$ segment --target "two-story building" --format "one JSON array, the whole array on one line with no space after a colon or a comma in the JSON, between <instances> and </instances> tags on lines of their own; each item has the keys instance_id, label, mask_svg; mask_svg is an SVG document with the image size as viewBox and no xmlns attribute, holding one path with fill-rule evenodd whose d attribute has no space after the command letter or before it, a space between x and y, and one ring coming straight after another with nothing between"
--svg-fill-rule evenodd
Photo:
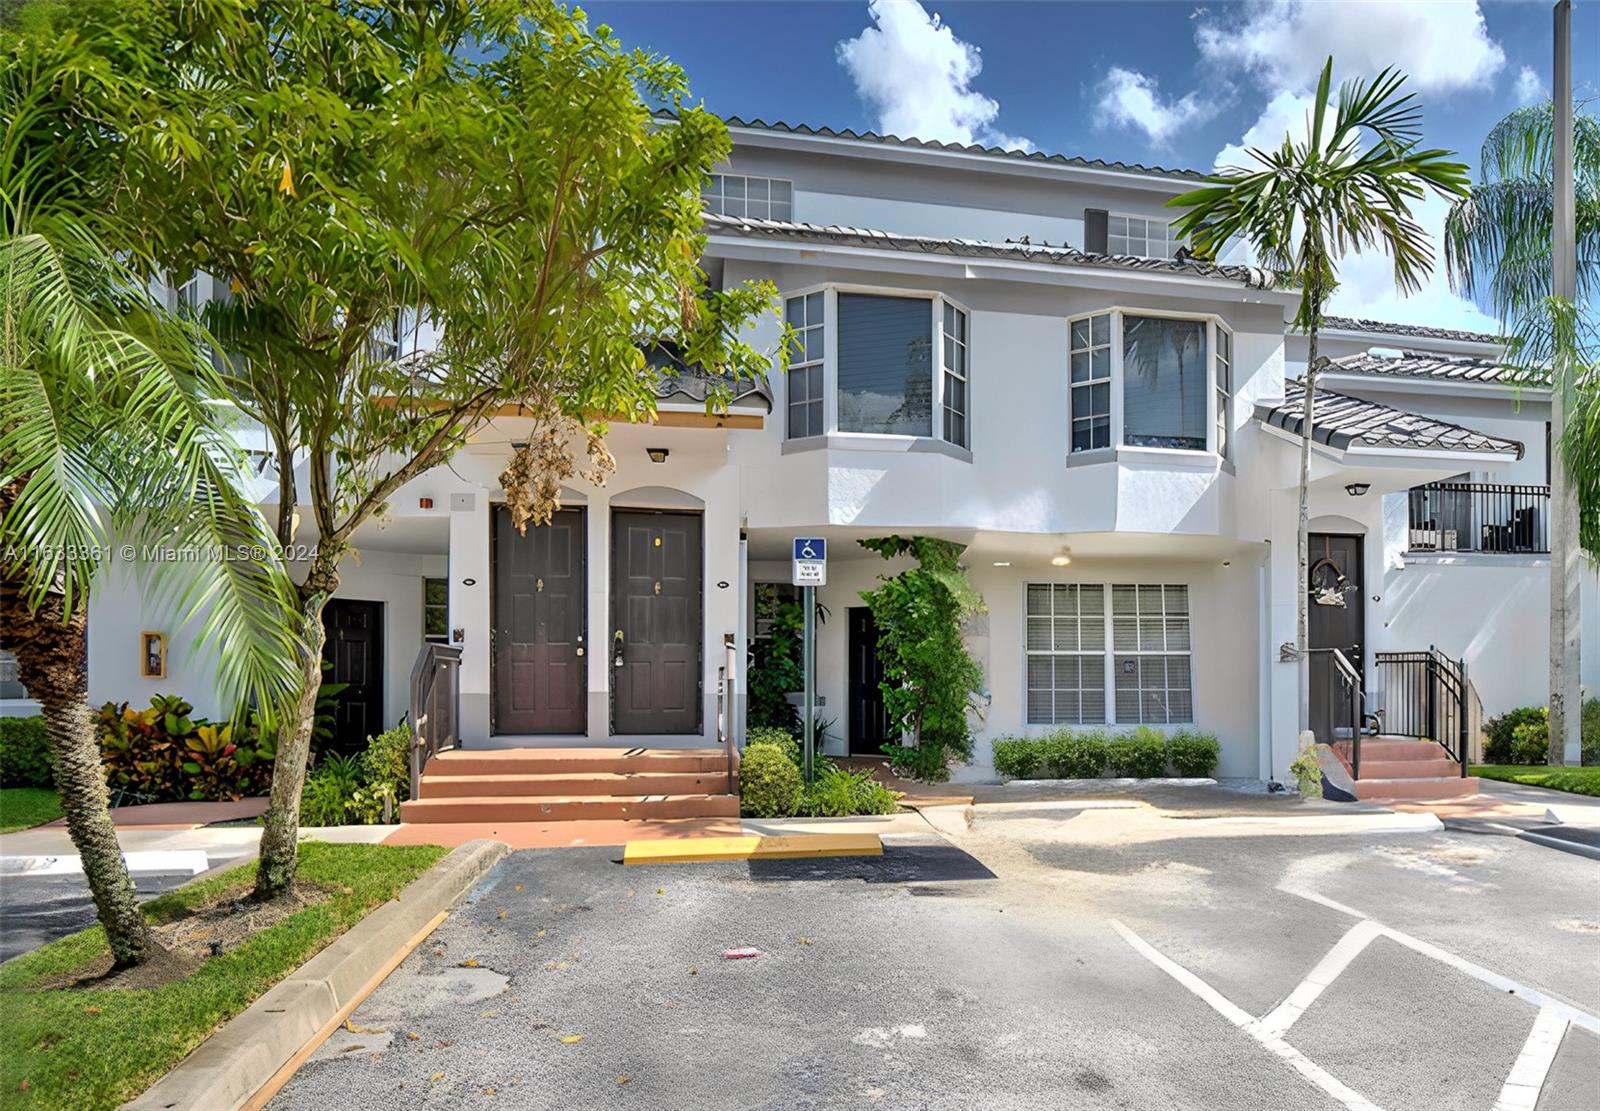
<instances>
[{"instance_id":1,"label":"two-story building","mask_svg":"<svg viewBox=\"0 0 1600 1111\"><path fill-rule=\"evenodd\" d=\"M887 534L925 534L957 541L987 609L967 631L986 681L976 758L957 778L990 776L991 740L1069 725L1200 727L1222 739L1219 776L1285 780L1298 745L1298 670L1283 649L1296 641L1300 340L1286 335L1298 295L1243 261L1204 264L1184 256L1165 203L1199 178L1185 171L731 119L734 154L707 184L705 268L717 284L769 278L783 294L782 314L757 323L751 340L775 351L785 321L797 336L787 370L742 391L726 414L707 414L702 377L663 361L660 414L652 425L614 425L609 443L619 467L604 488L573 482L553 525L520 535L510 526L497 476L528 422L508 415L483 428L457 457L402 489L383 522L363 528L328 617L335 678L351 682L345 726L374 732L408 712L412 664L428 639L459 647L459 729L464 748L707 746L740 727L749 646L763 600L786 595L792 537L824 536L831 548L817 663L829 753L876 753L885 741L874 628L859 594L895 568L855 542ZM1359 673L1369 712L1385 697L1379 652L1442 649L1467 665L1488 712L1542 699L1541 509L1525 491L1545 483L1541 400L1454 368L1453 359L1492 357L1493 340L1338 321L1324 341L1335 362L1318 393L1311 483L1313 646ZM166 679L140 679L130 637L157 622L131 585L100 590L90 611L91 697L136 700L170 689L215 713L177 629ZM1329 656L1313 668L1313 717L1332 741L1347 690ZM1383 354L1383 347L1431 349L1433 356Z\"/></svg>"}]
</instances>

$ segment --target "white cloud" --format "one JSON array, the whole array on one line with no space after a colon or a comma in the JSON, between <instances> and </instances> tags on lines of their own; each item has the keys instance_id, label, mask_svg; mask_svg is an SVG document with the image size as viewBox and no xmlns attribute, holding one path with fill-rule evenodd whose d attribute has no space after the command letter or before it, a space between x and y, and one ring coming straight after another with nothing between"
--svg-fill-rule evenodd
<instances>
[{"instance_id":1,"label":"white cloud","mask_svg":"<svg viewBox=\"0 0 1600 1111\"><path fill-rule=\"evenodd\" d=\"M1239 143L1226 145L1217 155L1214 161L1218 170L1231 166L1244 169L1259 169L1259 164L1248 154L1251 149L1273 149L1280 145L1286 133L1291 134L1299 141L1309 133L1309 113L1314 103L1314 97L1283 90L1274 96L1255 123L1245 132Z\"/></svg>"},{"instance_id":2,"label":"white cloud","mask_svg":"<svg viewBox=\"0 0 1600 1111\"><path fill-rule=\"evenodd\" d=\"M1187 124L1208 119L1215 114L1216 106L1200 101L1192 91L1178 100L1162 101L1156 79L1139 72L1114 65L1098 88L1097 126L1118 125L1136 127L1154 144L1163 145Z\"/></svg>"},{"instance_id":3,"label":"white cloud","mask_svg":"<svg viewBox=\"0 0 1600 1111\"><path fill-rule=\"evenodd\" d=\"M1034 144L1028 138L1006 134L993 127L1001 108L998 102L970 87L983 69L979 48L958 38L936 13L931 16L918 0L869 0L868 13L874 25L864 28L857 37L840 42L836 47L837 60L850 73L859 96L877 114L879 131L904 137L991 145L1031 150Z\"/></svg>"},{"instance_id":4,"label":"white cloud","mask_svg":"<svg viewBox=\"0 0 1600 1111\"><path fill-rule=\"evenodd\" d=\"M1311 89L1330 53L1335 59L1337 77L1357 73L1370 75L1392 64L1408 76L1410 87L1428 93L1488 87L1505 63L1504 50L1488 34L1478 0L1442 0L1405 4L1366 0L1338 3L1295 0L1249 0L1240 14L1200 19L1196 37L1203 58L1221 66L1242 67L1256 75L1270 91Z\"/></svg>"},{"instance_id":5,"label":"white cloud","mask_svg":"<svg viewBox=\"0 0 1600 1111\"><path fill-rule=\"evenodd\" d=\"M1550 92L1543 78L1533 67L1525 65L1521 68L1515 81L1514 92L1517 102L1524 106L1544 101L1549 98Z\"/></svg>"}]
</instances>

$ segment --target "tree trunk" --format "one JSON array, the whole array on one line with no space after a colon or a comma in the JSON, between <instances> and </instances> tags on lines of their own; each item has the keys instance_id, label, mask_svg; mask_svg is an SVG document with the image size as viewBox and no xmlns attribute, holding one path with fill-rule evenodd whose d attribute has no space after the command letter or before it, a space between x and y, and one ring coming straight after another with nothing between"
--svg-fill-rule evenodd
<instances>
[{"instance_id":1,"label":"tree trunk","mask_svg":"<svg viewBox=\"0 0 1600 1111\"><path fill-rule=\"evenodd\" d=\"M1309 578L1309 492L1310 448L1313 434L1314 400L1320 307L1314 309L1308 335L1308 356L1305 376L1300 455L1299 496L1297 539L1298 586L1297 615L1298 727L1302 734L1310 728Z\"/></svg>"},{"instance_id":2,"label":"tree trunk","mask_svg":"<svg viewBox=\"0 0 1600 1111\"><path fill-rule=\"evenodd\" d=\"M62 621L62 597L49 594L36 612L30 612L15 583L0 581L0 628L5 629L5 646L17 656L19 677L31 697L40 702L55 765L54 776L72 842L80 854L83 871L117 968L129 967L147 961L159 948L139 908L133 883L125 865L109 810L105 775L99 749L96 728L87 703L86 597L67 621Z\"/></svg>"},{"instance_id":3,"label":"tree trunk","mask_svg":"<svg viewBox=\"0 0 1600 1111\"><path fill-rule=\"evenodd\" d=\"M307 770L317 700L322 679L321 661L325 634L322 618L324 606L338 586L338 562L343 549L329 550L319 545L304 583L299 586L301 637L304 647L300 694L291 714L278 724L278 737L268 810L264 819L255 889L257 899L269 900L292 892L297 862L299 809Z\"/></svg>"}]
</instances>

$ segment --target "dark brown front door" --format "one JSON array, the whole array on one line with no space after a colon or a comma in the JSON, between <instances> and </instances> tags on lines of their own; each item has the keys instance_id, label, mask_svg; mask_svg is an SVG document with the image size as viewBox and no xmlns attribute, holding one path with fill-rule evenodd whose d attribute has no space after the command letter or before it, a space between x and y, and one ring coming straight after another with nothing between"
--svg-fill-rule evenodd
<instances>
[{"instance_id":1,"label":"dark brown front door","mask_svg":"<svg viewBox=\"0 0 1600 1111\"><path fill-rule=\"evenodd\" d=\"M889 726L881 685L884 675L883 663L878 650L878 631L870 609L863 606L848 608L848 751L853 755L879 755L883 744L889 740Z\"/></svg>"},{"instance_id":2,"label":"dark brown front door","mask_svg":"<svg viewBox=\"0 0 1600 1111\"><path fill-rule=\"evenodd\" d=\"M1361 536L1313 533L1309 537L1309 581L1308 632L1310 649L1310 704L1311 726L1319 741L1331 744L1335 728L1349 729L1350 712L1340 699L1343 690L1330 649L1339 649L1359 674L1364 670L1364 602Z\"/></svg>"},{"instance_id":3,"label":"dark brown front door","mask_svg":"<svg viewBox=\"0 0 1600 1111\"><path fill-rule=\"evenodd\" d=\"M584 638L585 546L584 512L580 509L558 510L549 526L530 526L521 534L512 523L509 510L502 506L495 511L494 552L493 728L496 732L514 734L582 734L586 727L586 658Z\"/></svg>"},{"instance_id":4,"label":"dark brown front door","mask_svg":"<svg viewBox=\"0 0 1600 1111\"><path fill-rule=\"evenodd\" d=\"M702 605L702 544L700 515L684 513L619 511L613 517L613 636L611 642L614 734L690 734L699 732L701 711L700 656Z\"/></svg>"},{"instance_id":5,"label":"dark brown front door","mask_svg":"<svg viewBox=\"0 0 1600 1111\"><path fill-rule=\"evenodd\" d=\"M324 669L324 681L346 685L334 698L333 725L333 745L341 751L355 751L363 746L367 738L383 732L382 602L334 598L327 602L323 612L325 635L323 658L330 666Z\"/></svg>"}]
</instances>

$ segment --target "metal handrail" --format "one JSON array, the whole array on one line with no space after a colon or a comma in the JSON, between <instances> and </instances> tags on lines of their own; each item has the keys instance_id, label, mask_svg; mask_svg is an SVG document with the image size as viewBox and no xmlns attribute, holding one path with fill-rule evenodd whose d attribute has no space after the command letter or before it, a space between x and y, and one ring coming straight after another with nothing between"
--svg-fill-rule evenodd
<instances>
[{"instance_id":1,"label":"metal handrail","mask_svg":"<svg viewBox=\"0 0 1600 1111\"><path fill-rule=\"evenodd\" d=\"M1550 486L1465 482L1437 482L1411 488L1408 498L1408 550L1415 552L1454 551L1514 554L1544 554L1549 552Z\"/></svg>"},{"instance_id":2,"label":"metal handrail","mask_svg":"<svg viewBox=\"0 0 1600 1111\"><path fill-rule=\"evenodd\" d=\"M413 737L410 752L410 797L415 800L420 794L420 778L427 761L445 749L459 747L459 671L462 649L427 641L418 654L410 676L410 719Z\"/></svg>"},{"instance_id":3,"label":"metal handrail","mask_svg":"<svg viewBox=\"0 0 1600 1111\"><path fill-rule=\"evenodd\" d=\"M1331 652L1335 668L1346 693L1350 714L1350 759L1352 779L1360 779L1360 754L1361 740L1364 724L1364 695L1360 673L1340 649L1334 648Z\"/></svg>"},{"instance_id":4,"label":"metal handrail","mask_svg":"<svg viewBox=\"0 0 1600 1111\"><path fill-rule=\"evenodd\" d=\"M1431 645L1426 651L1375 653L1375 665L1383 673L1386 708L1385 731L1395 735L1430 740L1440 745L1459 766L1461 776L1467 776L1469 733L1468 695L1470 684L1465 661L1452 659Z\"/></svg>"},{"instance_id":5,"label":"metal handrail","mask_svg":"<svg viewBox=\"0 0 1600 1111\"><path fill-rule=\"evenodd\" d=\"M724 746L727 765L727 790L729 794L736 793L738 760L735 718L734 678L737 673L737 654L736 639L733 634L724 634L724 662L718 669L717 713L719 742Z\"/></svg>"}]
</instances>

